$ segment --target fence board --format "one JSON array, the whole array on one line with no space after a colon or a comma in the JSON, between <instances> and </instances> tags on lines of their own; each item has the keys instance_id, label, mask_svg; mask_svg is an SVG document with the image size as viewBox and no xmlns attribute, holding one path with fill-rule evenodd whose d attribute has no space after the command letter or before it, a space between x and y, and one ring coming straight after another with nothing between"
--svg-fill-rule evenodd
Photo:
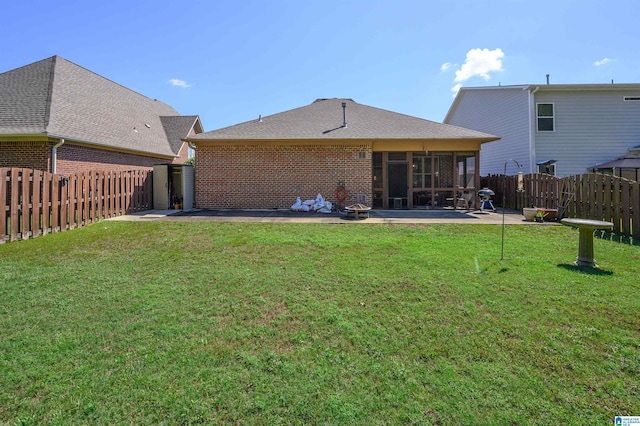
<instances>
[{"instance_id":1,"label":"fence board","mask_svg":"<svg viewBox=\"0 0 640 426\"><path fill-rule=\"evenodd\" d=\"M21 169L21 204L21 216L20 214L21 222L21 231L22 239L29 239L30 223L30 177L29 170L25 169Z\"/></svg>"},{"instance_id":2,"label":"fence board","mask_svg":"<svg viewBox=\"0 0 640 426\"><path fill-rule=\"evenodd\" d=\"M620 179L613 179L613 193L614 205L618 207L614 209L613 214L613 222L614 226L613 231L615 233L620 233L621 217L621 211L620 207L621 197L621 190Z\"/></svg>"},{"instance_id":3,"label":"fence board","mask_svg":"<svg viewBox=\"0 0 640 426\"><path fill-rule=\"evenodd\" d=\"M7 187L7 174L11 172L6 168L0 168L0 244L4 244L6 239L7 231L7 212L8 208L7 201L8 201L7 194L8 194Z\"/></svg>"},{"instance_id":4,"label":"fence board","mask_svg":"<svg viewBox=\"0 0 640 426\"><path fill-rule=\"evenodd\" d=\"M113 217L115 209L114 210L115 196L115 177L113 172L107 172L109 187L107 193L109 194L108 203L108 212L107 217Z\"/></svg>"},{"instance_id":5,"label":"fence board","mask_svg":"<svg viewBox=\"0 0 640 426\"><path fill-rule=\"evenodd\" d=\"M75 206L76 204L76 227L86 226L84 215L84 197L83 195L84 183L82 180L82 173L76 175L76 193L75 197L76 201Z\"/></svg>"},{"instance_id":6,"label":"fence board","mask_svg":"<svg viewBox=\"0 0 640 426\"><path fill-rule=\"evenodd\" d=\"M83 190L82 195L83 205L83 209L84 227L88 224L93 222L93 221L90 215L90 207L92 203L91 197L90 174L88 171L82 173Z\"/></svg>"},{"instance_id":7,"label":"fence board","mask_svg":"<svg viewBox=\"0 0 640 426\"><path fill-rule=\"evenodd\" d=\"M603 176L599 174L595 179L595 195L594 212L596 220L602 220L604 216L603 209L603 197L604 193L603 184Z\"/></svg>"},{"instance_id":8,"label":"fence board","mask_svg":"<svg viewBox=\"0 0 640 426\"><path fill-rule=\"evenodd\" d=\"M42 177L42 230L41 235L45 235L49 232L50 226L50 217L51 213L50 198L51 185L52 175L47 172L43 172Z\"/></svg>"},{"instance_id":9,"label":"fence board","mask_svg":"<svg viewBox=\"0 0 640 426\"><path fill-rule=\"evenodd\" d=\"M97 176L97 184L96 189L97 205L96 204L97 217L102 220L105 216L104 192L104 172L99 172Z\"/></svg>"},{"instance_id":10,"label":"fence board","mask_svg":"<svg viewBox=\"0 0 640 426\"><path fill-rule=\"evenodd\" d=\"M11 170L11 179L10 216L10 241L14 241L18 239L19 231L19 215L20 211L19 206L20 182L20 169L15 168Z\"/></svg>"},{"instance_id":11,"label":"fence board","mask_svg":"<svg viewBox=\"0 0 640 426\"><path fill-rule=\"evenodd\" d=\"M62 181L60 183L59 189L60 193L60 220L59 218L60 231L66 231L68 228L68 209L69 205L68 198L68 181Z\"/></svg>"},{"instance_id":12,"label":"fence board","mask_svg":"<svg viewBox=\"0 0 640 426\"><path fill-rule=\"evenodd\" d=\"M69 180L66 186L67 190L68 210L68 229L71 230L76 228L76 207L77 209L76 200L76 191L77 175L73 175L69 176Z\"/></svg>"},{"instance_id":13,"label":"fence board","mask_svg":"<svg viewBox=\"0 0 640 426\"><path fill-rule=\"evenodd\" d=\"M40 219L41 221L41 204L40 200L41 194L42 172L38 170L34 170L32 174L32 187L31 210L31 233L32 237L40 236L41 230Z\"/></svg>"},{"instance_id":14,"label":"fence board","mask_svg":"<svg viewBox=\"0 0 640 426\"><path fill-rule=\"evenodd\" d=\"M575 181L575 185L574 189L575 195L575 199L574 208L572 214L574 215L571 217L577 217L582 214L582 194L581 190L582 186L582 177L576 174Z\"/></svg>"},{"instance_id":15,"label":"fence board","mask_svg":"<svg viewBox=\"0 0 640 426\"><path fill-rule=\"evenodd\" d=\"M132 195L133 195L132 186L132 178L131 173L124 175L124 179L125 193L123 206L124 208L124 212L126 213L130 211L130 207L131 203L130 203Z\"/></svg>"},{"instance_id":16,"label":"fence board","mask_svg":"<svg viewBox=\"0 0 640 426\"><path fill-rule=\"evenodd\" d=\"M151 208L152 172L145 170L121 171L86 171L64 177L46 172L17 168L0 168L0 243L36 237L52 232L64 231L81 227L107 217L113 217L135 211L142 211Z\"/></svg>"},{"instance_id":17,"label":"fence board","mask_svg":"<svg viewBox=\"0 0 640 426\"><path fill-rule=\"evenodd\" d=\"M630 202L631 201L630 192L629 181L625 179L621 181L621 191L622 189L621 198L621 213L622 219L621 230L623 235L631 235L631 224L630 209L631 205ZM628 206L625 209L624 206Z\"/></svg>"},{"instance_id":18,"label":"fence board","mask_svg":"<svg viewBox=\"0 0 640 426\"><path fill-rule=\"evenodd\" d=\"M116 172L115 181L116 194L115 216L119 216L121 211L122 211L122 181L121 177L122 175L120 171Z\"/></svg>"},{"instance_id":19,"label":"fence board","mask_svg":"<svg viewBox=\"0 0 640 426\"><path fill-rule=\"evenodd\" d=\"M87 191L87 195L89 199L89 217L91 218L91 222L97 222L98 220L96 213L97 193L96 195L97 183L97 173L89 173L87 176L87 182L89 182L89 187Z\"/></svg>"},{"instance_id":20,"label":"fence board","mask_svg":"<svg viewBox=\"0 0 640 426\"><path fill-rule=\"evenodd\" d=\"M604 175L603 178L603 221L612 221L612 204L611 200L612 190L612 183L610 175Z\"/></svg>"},{"instance_id":21,"label":"fence board","mask_svg":"<svg viewBox=\"0 0 640 426\"><path fill-rule=\"evenodd\" d=\"M52 216L51 229L52 233L58 232L60 229L60 191L60 180L56 179L52 179L51 184L52 185L51 192L51 206Z\"/></svg>"},{"instance_id":22,"label":"fence board","mask_svg":"<svg viewBox=\"0 0 640 426\"><path fill-rule=\"evenodd\" d=\"M514 195L517 187L517 176L510 176L490 175L481 179L481 186L490 188L496 193L495 200L501 202L503 198L503 188L507 188L504 207L510 209L520 209L522 205L529 207L557 208L561 217L574 217L610 221L615 225L612 232L636 239L640 239L640 183L612 175L592 174L577 175L559 178L549 175L535 174L524 176L524 194Z\"/></svg>"}]
</instances>

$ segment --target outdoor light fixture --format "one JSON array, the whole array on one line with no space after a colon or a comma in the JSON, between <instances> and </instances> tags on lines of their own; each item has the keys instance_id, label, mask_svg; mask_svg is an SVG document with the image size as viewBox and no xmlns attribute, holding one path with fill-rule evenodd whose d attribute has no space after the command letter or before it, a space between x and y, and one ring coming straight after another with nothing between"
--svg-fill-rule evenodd
<instances>
[{"instance_id":1,"label":"outdoor light fixture","mask_svg":"<svg viewBox=\"0 0 640 426\"><path fill-rule=\"evenodd\" d=\"M506 186L507 178L506 174L507 170L507 166L509 162L514 162L517 166L519 170L517 177L517 192L524 192L523 174L521 170L522 166L515 159L510 159L505 162L504 167L504 178L503 191L502 214L502 237L501 258L502 261L504 257L504 244L505 222L505 216L506 194Z\"/></svg>"}]
</instances>

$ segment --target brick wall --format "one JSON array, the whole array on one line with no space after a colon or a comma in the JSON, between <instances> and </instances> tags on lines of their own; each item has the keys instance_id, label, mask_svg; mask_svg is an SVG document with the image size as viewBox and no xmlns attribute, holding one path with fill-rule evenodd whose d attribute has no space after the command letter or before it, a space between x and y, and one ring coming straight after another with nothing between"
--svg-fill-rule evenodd
<instances>
[{"instance_id":1,"label":"brick wall","mask_svg":"<svg viewBox=\"0 0 640 426\"><path fill-rule=\"evenodd\" d=\"M184 164L184 162L188 160L188 145L185 143L183 143L178 155L172 162L172 164Z\"/></svg>"},{"instance_id":2,"label":"brick wall","mask_svg":"<svg viewBox=\"0 0 640 426\"><path fill-rule=\"evenodd\" d=\"M130 154L75 145L71 143L66 143L57 150L57 173L66 174L87 170L127 170L145 168L151 169L154 164L170 163L181 164L188 159L188 147L184 143L178 157L171 159ZM16 167L50 171L51 148L59 141L39 142L22 141L18 142L0 142L0 167Z\"/></svg>"},{"instance_id":3,"label":"brick wall","mask_svg":"<svg viewBox=\"0 0 640 426\"><path fill-rule=\"evenodd\" d=\"M289 208L299 195L302 200L314 198L320 193L329 201L337 203L335 193L339 182L343 182L347 192L347 199L342 203L346 205L357 202L357 194L366 194L366 204L371 205L372 146L367 144L349 146L341 145L235 145L201 146L197 149L195 170L196 178L195 192L196 206L200 208Z\"/></svg>"},{"instance_id":4,"label":"brick wall","mask_svg":"<svg viewBox=\"0 0 640 426\"><path fill-rule=\"evenodd\" d=\"M47 170L48 164L48 142L30 142L26 141L16 142L4 142L0 141L0 167L15 167L42 170Z\"/></svg>"},{"instance_id":5,"label":"brick wall","mask_svg":"<svg viewBox=\"0 0 640 426\"><path fill-rule=\"evenodd\" d=\"M92 148L66 143L57 149L57 173L62 174L67 174L87 170L113 170L120 171L145 168L151 169L154 164L171 163L171 159L144 156Z\"/></svg>"}]
</instances>

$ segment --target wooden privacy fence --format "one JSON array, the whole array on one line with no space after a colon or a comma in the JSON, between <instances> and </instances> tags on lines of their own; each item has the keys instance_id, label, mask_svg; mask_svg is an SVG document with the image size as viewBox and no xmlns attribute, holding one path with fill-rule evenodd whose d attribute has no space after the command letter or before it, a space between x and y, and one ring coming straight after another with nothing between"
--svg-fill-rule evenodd
<instances>
[{"instance_id":1,"label":"wooden privacy fence","mask_svg":"<svg viewBox=\"0 0 640 426\"><path fill-rule=\"evenodd\" d=\"M502 205L505 194L505 208L519 210L525 207L557 208L559 217L583 218L608 221L614 224L614 233L619 234L636 239L640 239L640 182L606 174L590 174L578 175L561 178L544 174L524 175L524 192L517 192L517 176L492 175L482 178L481 186L491 188L495 193L495 205Z\"/></svg>"},{"instance_id":2,"label":"wooden privacy fence","mask_svg":"<svg viewBox=\"0 0 640 426\"><path fill-rule=\"evenodd\" d=\"M133 212L152 209L152 172L147 170L117 171L87 171L65 176L35 170L19 168L0 168L0 243L30 238L81 227L101 219L114 217Z\"/></svg>"}]
</instances>

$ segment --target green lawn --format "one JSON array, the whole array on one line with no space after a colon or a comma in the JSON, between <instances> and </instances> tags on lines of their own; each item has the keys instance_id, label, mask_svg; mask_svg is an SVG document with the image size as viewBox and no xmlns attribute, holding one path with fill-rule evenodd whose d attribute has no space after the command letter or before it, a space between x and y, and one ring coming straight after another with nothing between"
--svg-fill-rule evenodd
<instances>
[{"instance_id":1,"label":"green lawn","mask_svg":"<svg viewBox=\"0 0 640 426\"><path fill-rule=\"evenodd\" d=\"M101 222L87 228L0 246L0 424L364 424L503 425L507 424L580 425L612 424L615 415L640 415L640 251L638 246L596 238L594 252L602 269L596 272L571 266L577 254L578 231L562 226L506 226L505 259L500 261L501 227L489 225L241 224L219 223L153 222L147 223Z\"/></svg>"}]
</instances>

